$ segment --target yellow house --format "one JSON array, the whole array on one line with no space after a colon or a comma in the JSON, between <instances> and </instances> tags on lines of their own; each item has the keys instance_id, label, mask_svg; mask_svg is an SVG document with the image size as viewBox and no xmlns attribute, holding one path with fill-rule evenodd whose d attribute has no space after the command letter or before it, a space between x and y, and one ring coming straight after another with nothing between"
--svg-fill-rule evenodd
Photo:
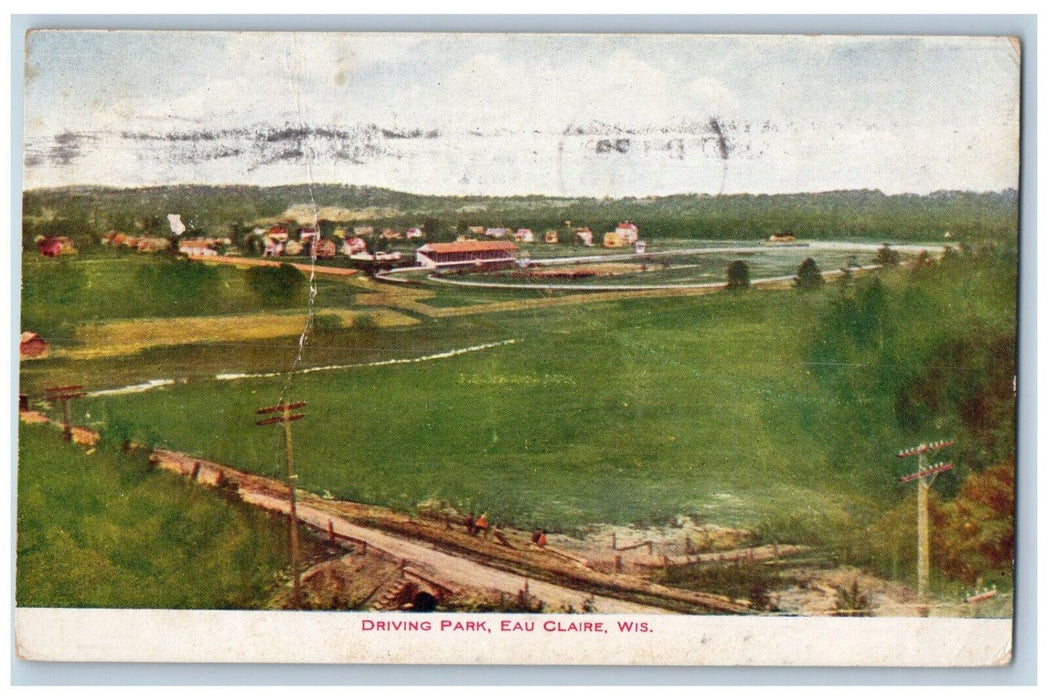
<instances>
[{"instance_id":1,"label":"yellow house","mask_svg":"<svg viewBox=\"0 0 1048 700\"><path fill-rule=\"evenodd\" d=\"M610 248L614 248L623 247L626 243L620 233L612 231L614 232L605 232L603 240L603 247Z\"/></svg>"}]
</instances>

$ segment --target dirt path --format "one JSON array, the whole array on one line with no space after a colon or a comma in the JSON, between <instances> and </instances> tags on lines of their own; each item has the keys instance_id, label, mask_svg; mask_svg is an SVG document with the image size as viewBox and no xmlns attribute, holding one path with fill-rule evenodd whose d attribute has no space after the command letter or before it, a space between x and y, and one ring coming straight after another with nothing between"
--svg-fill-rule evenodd
<instances>
[{"instance_id":1,"label":"dirt path","mask_svg":"<svg viewBox=\"0 0 1048 700\"><path fill-rule=\"evenodd\" d=\"M284 264L289 264L293 267L303 272L308 273L312 271L319 275L327 275L343 277L350 276L357 274L357 270L353 268L335 267L318 265L314 267L301 263L291 263L286 260L280 260L268 258L253 258L222 256L199 256L189 255L189 259L206 263L214 263L231 264L240 266L267 267L279 267Z\"/></svg>"}]
</instances>

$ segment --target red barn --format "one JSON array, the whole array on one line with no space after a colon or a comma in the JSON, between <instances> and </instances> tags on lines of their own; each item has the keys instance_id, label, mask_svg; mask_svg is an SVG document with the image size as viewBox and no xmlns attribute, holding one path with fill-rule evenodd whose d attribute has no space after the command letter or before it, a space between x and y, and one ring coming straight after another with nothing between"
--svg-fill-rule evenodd
<instances>
[{"instance_id":1,"label":"red barn","mask_svg":"<svg viewBox=\"0 0 1048 700\"><path fill-rule=\"evenodd\" d=\"M40 336L36 333L27 331L22 333L20 337L20 358L25 359L33 359L44 358L47 356L49 349L48 343Z\"/></svg>"},{"instance_id":2,"label":"red barn","mask_svg":"<svg viewBox=\"0 0 1048 700\"><path fill-rule=\"evenodd\" d=\"M45 257L56 257L61 254L75 254L76 250L71 241L68 237L60 236L49 236L41 239L37 243L40 254Z\"/></svg>"}]
</instances>

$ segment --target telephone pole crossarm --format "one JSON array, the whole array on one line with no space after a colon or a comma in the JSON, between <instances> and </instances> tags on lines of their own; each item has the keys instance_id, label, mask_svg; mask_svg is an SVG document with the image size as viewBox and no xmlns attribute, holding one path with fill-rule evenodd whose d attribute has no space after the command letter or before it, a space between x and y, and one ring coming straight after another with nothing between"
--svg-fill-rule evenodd
<instances>
[{"instance_id":1,"label":"telephone pole crossarm","mask_svg":"<svg viewBox=\"0 0 1048 700\"><path fill-rule=\"evenodd\" d=\"M53 401L60 401L63 409L63 437L68 442L72 442L72 429L71 420L70 401L77 398L81 398L87 396L87 392L83 391L83 385L68 385L46 388L45 390L48 400Z\"/></svg>"}]
</instances>

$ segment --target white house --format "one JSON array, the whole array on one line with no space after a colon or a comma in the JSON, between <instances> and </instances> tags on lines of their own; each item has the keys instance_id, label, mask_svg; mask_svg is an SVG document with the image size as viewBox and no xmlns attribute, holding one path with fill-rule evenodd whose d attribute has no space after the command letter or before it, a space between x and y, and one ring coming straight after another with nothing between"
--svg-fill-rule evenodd
<instances>
[{"instance_id":1,"label":"white house","mask_svg":"<svg viewBox=\"0 0 1048 700\"><path fill-rule=\"evenodd\" d=\"M639 233L637 225L629 221L625 221L618 224L615 232L624 245L628 245L636 243L639 237Z\"/></svg>"},{"instance_id":2,"label":"white house","mask_svg":"<svg viewBox=\"0 0 1048 700\"><path fill-rule=\"evenodd\" d=\"M342 253L348 256L351 256L358 253L366 252L367 248L366 242L361 237L353 237L345 240L342 247Z\"/></svg>"}]
</instances>

